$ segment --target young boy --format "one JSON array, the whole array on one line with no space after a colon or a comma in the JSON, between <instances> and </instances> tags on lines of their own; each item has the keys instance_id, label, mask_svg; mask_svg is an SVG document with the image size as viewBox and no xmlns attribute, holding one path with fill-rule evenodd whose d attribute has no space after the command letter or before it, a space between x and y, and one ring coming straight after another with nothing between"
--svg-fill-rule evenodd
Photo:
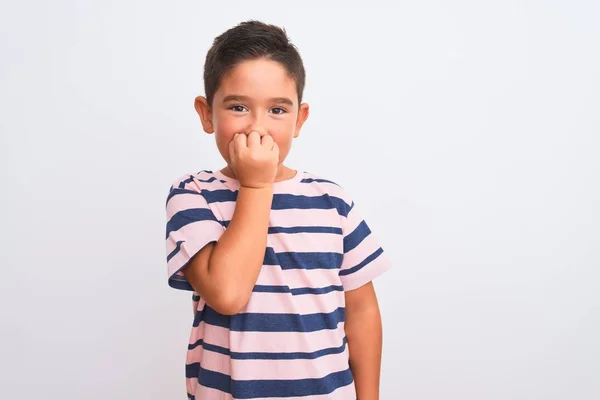
<instances>
[{"instance_id":1,"label":"young boy","mask_svg":"<svg viewBox=\"0 0 600 400\"><path fill-rule=\"evenodd\" d=\"M249 20L217 36L206 57L204 79L206 97L196 97L195 106L205 132L215 135L217 148L228 165L222 169L185 175L174 183L168 195L166 241L169 284L173 288L194 291L194 318L186 362L187 398L199 400L226 399L301 399L378 400L382 341L382 329L377 299L371 281L390 267L390 262L347 193L334 182L282 165L309 114L309 106L302 102L305 74L302 59L282 28Z\"/></svg>"}]
</instances>

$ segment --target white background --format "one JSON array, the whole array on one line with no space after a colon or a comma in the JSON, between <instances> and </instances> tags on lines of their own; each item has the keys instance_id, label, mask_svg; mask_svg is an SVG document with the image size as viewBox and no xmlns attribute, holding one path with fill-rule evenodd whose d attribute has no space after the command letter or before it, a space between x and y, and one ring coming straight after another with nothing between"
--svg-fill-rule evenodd
<instances>
[{"instance_id":1,"label":"white background","mask_svg":"<svg viewBox=\"0 0 600 400\"><path fill-rule=\"evenodd\" d=\"M354 5L347 2L80 1L3 2L0 14L1 242L0 399L185 399L184 360L191 319L190 294L168 288L164 242L164 204L171 181L184 173L223 167L212 137L203 133L193 107L194 95L203 94L202 71L205 55L215 35L250 17L284 26L302 54L307 71L306 99L313 111L292 150L288 165L335 180L350 192L395 264L392 272L376 282L385 323L382 399L439 400L600 399L600 6L594 1L404 1L382 7L372 1Z\"/></svg>"}]
</instances>

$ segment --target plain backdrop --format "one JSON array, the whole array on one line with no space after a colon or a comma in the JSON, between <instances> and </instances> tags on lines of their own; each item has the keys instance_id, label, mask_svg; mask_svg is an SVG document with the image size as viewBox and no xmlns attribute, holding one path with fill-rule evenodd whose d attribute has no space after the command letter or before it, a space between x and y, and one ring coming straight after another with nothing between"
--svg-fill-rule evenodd
<instances>
[{"instance_id":1,"label":"plain backdrop","mask_svg":"<svg viewBox=\"0 0 600 400\"><path fill-rule=\"evenodd\" d=\"M171 181L185 173L223 167L212 137L203 132L193 108L193 97L203 94L202 71L205 54L215 36L245 19L258 19L285 27L304 58L307 74L305 98L313 110L287 161L290 166L334 180L349 191L394 263L394 269L376 282L385 325L381 398L418 400L599 399L600 390L600 5L593 1L472 1L328 2L84 1L3 2L0 13L1 199L0 399L185 399L185 353L192 317L190 294L167 287L164 204Z\"/></svg>"}]
</instances>

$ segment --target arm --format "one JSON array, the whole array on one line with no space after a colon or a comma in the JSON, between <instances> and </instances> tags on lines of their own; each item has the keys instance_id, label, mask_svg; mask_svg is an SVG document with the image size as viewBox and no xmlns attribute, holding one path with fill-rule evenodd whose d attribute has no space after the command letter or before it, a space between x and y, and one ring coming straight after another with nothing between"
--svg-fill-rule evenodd
<instances>
[{"instance_id":1,"label":"arm","mask_svg":"<svg viewBox=\"0 0 600 400\"><path fill-rule=\"evenodd\" d=\"M271 136L254 131L247 134L236 134L229 145L229 162L240 183L234 213L228 227L216 243L212 242L191 259L183 274L197 293L201 294L209 305L221 314L232 315L239 313L246 305L259 275L264 258L268 232L269 218L274 192L273 184L278 170L279 148Z\"/></svg>"},{"instance_id":2,"label":"arm","mask_svg":"<svg viewBox=\"0 0 600 400\"><path fill-rule=\"evenodd\" d=\"M200 294L211 307L220 313L227 315L237 314L246 304L255 284L263 262L267 240L269 217L273 195L273 186L262 188L240 187L233 216L228 227L217 243L210 243L191 259L188 265L183 271L184 275L196 292Z\"/></svg>"},{"instance_id":3,"label":"arm","mask_svg":"<svg viewBox=\"0 0 600 400\"><path fill-rule=\"evenodd\" d=\"M348 342L350 357L350 367L354 377L358 400L379 400L379 391L382 345L382 326L379 308L373 284L371 282L359 288L346 293L346 316L345 329Z\"/></svg>"}]
</instances>

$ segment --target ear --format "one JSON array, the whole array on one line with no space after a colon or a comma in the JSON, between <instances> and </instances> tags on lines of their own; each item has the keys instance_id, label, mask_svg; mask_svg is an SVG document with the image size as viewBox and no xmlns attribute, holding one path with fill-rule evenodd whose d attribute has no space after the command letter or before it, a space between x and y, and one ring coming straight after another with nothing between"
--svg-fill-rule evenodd
<instances>
[{"instance_id":1,"label":"ear","mask_svg":"<svg viewBox=\"0 0 600 400\"><path fill-rule=\"evenodd\" d=\"M299 108L298 113L295 130L294 133L294 138L297 138L299 135L302 127L309 115L309 105L306 103L302 103Z\"/></svg>"},{"instance_id":2,"label":"ear","mask_svg":"<svg viewBox=\"0 0 600 400\"><path fill-rule=\"evenodd\" d=\"M209 134L214 133L214 130L212 120L212 112L209 104L206 98L202 96L199 96L195 98L194 106L201 120L202 125L205 132Z\"/></svg>"}]
</instances>

